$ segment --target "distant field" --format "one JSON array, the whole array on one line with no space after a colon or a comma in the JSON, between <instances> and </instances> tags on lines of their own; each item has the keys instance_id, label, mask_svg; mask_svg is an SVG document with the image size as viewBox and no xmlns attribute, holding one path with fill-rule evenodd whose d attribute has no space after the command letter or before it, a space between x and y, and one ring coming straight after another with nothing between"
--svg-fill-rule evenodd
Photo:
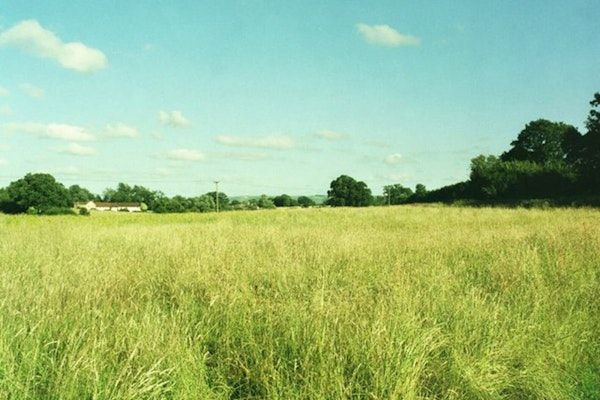
<instances>
[{"instance_id":1,"label":"distant field","mask_svg":"<svg viewBox=\"0 0 600 400\"><path fill-rule=\"evenodd\" d=\"M302 209L212 214L157 215L113 213L79 217L0 216L0 399L539 399L600 399L600 212L596 210L519 210L407 206L357 209Z\"/></svg>"}]
</instances>

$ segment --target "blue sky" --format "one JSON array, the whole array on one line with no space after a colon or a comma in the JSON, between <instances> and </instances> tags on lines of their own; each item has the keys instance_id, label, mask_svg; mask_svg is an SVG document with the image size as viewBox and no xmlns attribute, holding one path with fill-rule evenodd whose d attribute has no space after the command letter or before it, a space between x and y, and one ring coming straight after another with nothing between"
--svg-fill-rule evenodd
<instances>
[{"instance_id":1,"label":"blue sky","mask_svg":"<svg viewBox=\"0 0 600 400\"><path fill-rule=\"evenodd\" d=\"M343 173L365 182L378 195L384 185L399 183L413 188L419 182L431 189L467 179L470 159L480 154L501 154L529 121L542 118L574 124L583 132L593 93L600 91L600 11L595 0L551 1L266 1L256 0L208 1L194 0L118 1L4 0L0 5L0 188L30 172L49 172L66 185L79 184L98 194L120 182L143 185L170 195L194 196L214 190L214 180L220 180L220 190L230 195L263 194L325 194L331 181Z\"/></svg>"}]
</instances>

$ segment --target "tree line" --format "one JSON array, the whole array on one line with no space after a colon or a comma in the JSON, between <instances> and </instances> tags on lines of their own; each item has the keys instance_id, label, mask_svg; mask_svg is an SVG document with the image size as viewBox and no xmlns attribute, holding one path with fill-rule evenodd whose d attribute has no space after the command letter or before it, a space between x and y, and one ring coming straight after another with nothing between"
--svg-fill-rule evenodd
<instances>
[{"instance_id":1,"label":"tree line","mask_svg":"<svg viewBox=\"0 0 600 400\"><path fill-rule=\"evenodd\" d=\"M24 177L10 184L5 188L0 188L0 211L9 214L17 214L21 213L50 215L63 214L74 214L74 204L79 203L86 203L90 201L117 203L140 203L142 210L158 213L212 212L217 210L217 202L219 210L245 210L266 209L278 207L309 207L315 205L315 201L309 197L305 196L293 197L286 194L273 197L263 195L243 201L230 199L225 193L213 191L194 197L186 197L179 195L169 197L160 191L152 190L143 186L118 183L117 188L107 188L100 196L79 185L73 185L67 188L50 174L42 173L29 173Z\"/></svg>"},{"instance_id":2,"label":"tree line","mask_svg":"<svg viewBox=\"0 0 600 400\"><path fill-rule=\"evenodd\" d=\"M520 205L535 204L539 199L544 204L569 205L573 204L600 205L600 110L600 91L590 103L591 109L585 123L586 131L584 135L573 126L565 123L539 119L529 122L511 143L508 150L499 155L479 155L471 160L469 179L431 191L419 184L413 190L400 184L384 186L382 196L374 197L364 182L358 182L348 176L342 175L331 183L327 203L332 206L359 206L432 202L461 202L465 204L491 204Z\"/></svg>"},{"instance_id":3,"label":"tree line","mask_svg":"<svg viewBox=\"0 0 600 400\"><path fill-rule=\"evenodd\" d=\"M586 133L582 133L572 125L540 119L529 122L510 144L510 148L498 156L494 155L479 155L471 160L469 179L428 193L423 201L445 201L468 200L481 203L516 203L538 199L543 199L556 204L570 204L582 201L597 205L600 192L600 111L600 91L590 103L591 109L585 122Z\"/></svg>"},{"instance_id":4,"label":"tree line","mask_svg":"<svg viewBox=\"0 0 600 400\"><path fill-rule=\"evenodd\" d=\"M600 91L590 103L592 108L585 122L586 133L582 134L573 125L541 119L530 121L511 143L508 150L499 155L479 155L471 160L469 180L429 191L421 184L417 184L414 190L399 184L384 186L382 195L374 196L365 182L358 181L347 175L342 175L331 182L325 205L336 207L360 207L376 205L390 205L425 202L450 202L461 201L479 204L498 203L516 203L538 199L545 199L557 203L573 204L573 198L586 198L600 206L600 131ZM5 213L58 214L73 213L73 203L95 201L142 204L142 209L158 213L209 212L220 210L248 210L280 207L315 206L314 200L306 196L294 197L284 194L274 197L262 196L245 201L230 200L225 193L210 192L194 197L175 196L170 198L161 192L149 189L143 186L119 183L115 189L108 188L99 196L78 185L67 187L56 181L52 175L40 173L30 174L0 189L0 211Z\"/></svg>"}]
</instances>

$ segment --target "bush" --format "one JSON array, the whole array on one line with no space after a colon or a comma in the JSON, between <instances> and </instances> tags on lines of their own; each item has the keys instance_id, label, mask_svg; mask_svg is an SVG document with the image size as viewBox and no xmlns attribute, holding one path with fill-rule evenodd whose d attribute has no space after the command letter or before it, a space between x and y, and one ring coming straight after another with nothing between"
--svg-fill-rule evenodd
<instances>
[{"instance_id":1,"label":"bush","mask_svg":"<svg viewBox=\"0 0 600 400\"><path fill-rule=\"evenodd\" d=\"M72 208L64 207L50 207L40 211L41 216L42 215L76 215L74 210Z\"/></svg>"}]
</instances>

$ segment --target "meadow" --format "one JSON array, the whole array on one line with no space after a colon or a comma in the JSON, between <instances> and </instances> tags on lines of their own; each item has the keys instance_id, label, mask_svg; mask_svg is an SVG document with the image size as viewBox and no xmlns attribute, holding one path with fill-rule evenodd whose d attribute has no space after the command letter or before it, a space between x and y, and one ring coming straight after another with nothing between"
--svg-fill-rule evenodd
<instances>
[{"instance_id":1,"label":"meadow","mask_svg":"<svg viewBox=\"0 0 600 400\"><path fill-rule=\"evenodd\" d=\"M600 211L596 209L531 210L432 206L404 206L354 209L327 208L171 215L116 213L53 217L0 215L0 399L600 399Z\"/></svg>"}]
</instances>

